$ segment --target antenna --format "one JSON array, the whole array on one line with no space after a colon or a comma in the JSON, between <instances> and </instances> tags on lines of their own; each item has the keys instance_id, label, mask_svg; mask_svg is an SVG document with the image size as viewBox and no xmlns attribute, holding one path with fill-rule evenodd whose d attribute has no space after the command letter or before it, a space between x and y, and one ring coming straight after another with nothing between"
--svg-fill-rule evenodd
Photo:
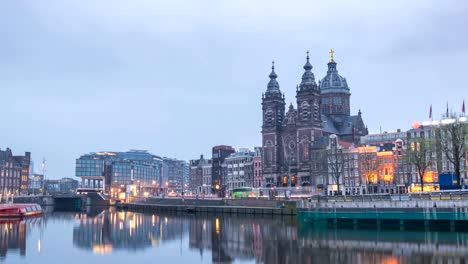
<instances>
[{"instance_id":1,"label":"antenna","mask_svg":"<svg viewBox=\"0 0 468 264\"><path fill-rule=\"evenodd\" d=\"M43 158L41 166L42 170L42 192L43 196L45 192L45 180L46 164L46 160L47 159Z\"/></svg>"}]
</instances>

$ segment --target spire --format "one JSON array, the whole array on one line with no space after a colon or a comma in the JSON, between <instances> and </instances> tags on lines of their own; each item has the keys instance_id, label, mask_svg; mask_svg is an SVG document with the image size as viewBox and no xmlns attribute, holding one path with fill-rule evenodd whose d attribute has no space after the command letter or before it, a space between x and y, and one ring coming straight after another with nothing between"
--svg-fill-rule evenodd
<instances>
[{"instance_id":1,"label":"spire","mask_svg":"<svg viewBox=\"0 0 468 264\"><path fill-rule=\"evenodd\" d=\"M334 60L334 53L335 53L333 49L331 49L329 53L330 55L330 59L328 65L328 69L327 74L332 73L337 73L337 71L336 64L337 64Z\"/></svg>"},{"instance_id":2,"label":"spire","mask_svg":"<svg viewBox=\"0 0 468 264\"><path fill-rule=\"evenodd\" d=\"M277 77L277 75L274 70L275 69L274 65L274 61L272 61L272 71L269 76L271 80L272 79L276 79Z\"/></svg>"},{"instance_id":3,"label":"spire","mask_svg":"<svg viewBox=\"0 0 468 264\"><path fill-rule=\"evenodd\" d=\"M302 80L300 86L300 90L303 90L312 88L317 86L314 75L311 71L313 67L312 66L309 61L309 51L307 51L306 63L303 68L304 68L305 71L302 76Z\"/></svg>"},{"instance_id":4,"label":"spire","mask_svg":"<svg viewBox=\"0 0 468 264\"><path fill-rule=\"evenodd\" d=\"M271 69L272 69L271 73L269 75L270 80L267 86L267 90L265 94L268 96L268 95L273 94L277 94L281 95L281 92L279 88L279 85L276 79L278 77L275 71L274 61L272 61L272 65Z\"/></svg>"},{"instance_id":5,"label":"spire","mask_svg":"<svg viewBox=\"0 0 468 264\"><path fill-rule=\"evenodd\" d=\"M312 66L309 61L309 51L305 52L307 53L306 61L307 59L305 66L304 64L304 69L307 71L311 71L313 67Z\"/></svg>"},{"instance_id":6,"label":"spire","mask_svg":"<svg viewBox=\"0 0 468 264\"><path fill-rule=\"evenodd\" d=\"M334 62L334 52L332 48L329 53L330 55L330 61L328 62Z\"/></svg>"}]
</instances>

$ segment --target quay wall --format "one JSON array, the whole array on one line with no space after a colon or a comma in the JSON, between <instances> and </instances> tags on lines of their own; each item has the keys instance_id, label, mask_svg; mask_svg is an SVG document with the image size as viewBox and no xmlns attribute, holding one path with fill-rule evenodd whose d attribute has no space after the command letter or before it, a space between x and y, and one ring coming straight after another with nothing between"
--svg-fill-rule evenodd
<instances>
[{"instance_id":1,"label":"quay wall","mask_svg":"<svg viewBox=\"0 0 468 264\"><path fill-rule=\"evenodd\" d=\"M464 192L444 192L418 193L406 195L373 195L351 196L315 196L311 198L300 201L299 207L308 209L327 208L464 208L468 207L468 192L462 191Z\"/></svg>"},{"instance_id":2,"label":"quay wall","mask_svg":"<svg viewBox=\"0 0 468 264\"><path fill-rule=\"evenodd\" d=\"M285 215L289 216L298 214L295 208L287 207L289 208L267 207L258 207L236 206L213 206L199 205L195 206L191 205L167 205L159 204L137 203L124 203L116 205L117 209L134 211L141 212L178 212L201 213L205 213L209 214L213 213L218 214L251 215Z\"/></svg>"},{"instance_id":3,"label":"quay wall","mask_svg":"<svg viewBox=\"0 0 468 264\"><path fill-rule=\"evenodd\" d=\"M333 201L335 202L328 201L324 202L310 201L304 201L301 207L310 209L331 208L361 208L365 209L370 208L468 208L468 200L412 200L410 201Z\"/></svg>"},{"instance_id":4,"label":"quay wall","mask_svg":"<svg viewBox=\"0 0 468 264\"><path fill-rule=\"evenodd\" d=\"M53 206L55 205L55 201L53 197L54 196L46 195L44 196L17 196L13 197L13 203L34 203L38 204L42 206Z\"/></svg>"}]
</instances>

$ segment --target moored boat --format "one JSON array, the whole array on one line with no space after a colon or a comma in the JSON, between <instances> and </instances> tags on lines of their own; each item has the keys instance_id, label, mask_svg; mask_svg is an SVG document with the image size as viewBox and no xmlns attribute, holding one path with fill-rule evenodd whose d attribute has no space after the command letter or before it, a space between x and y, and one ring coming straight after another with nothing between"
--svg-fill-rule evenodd
<instances>
[{"instance_id":1,"label":"moored boat","mask_svg":"<svg viewBox=\"0 0 468 264\"><path fill-rule=\"evenodd\" d=\"M41 215L43 212L41 206L37 204L0 204L0 219L9 218L24 218L28 217Z\"/></svg>"}]
</instances>

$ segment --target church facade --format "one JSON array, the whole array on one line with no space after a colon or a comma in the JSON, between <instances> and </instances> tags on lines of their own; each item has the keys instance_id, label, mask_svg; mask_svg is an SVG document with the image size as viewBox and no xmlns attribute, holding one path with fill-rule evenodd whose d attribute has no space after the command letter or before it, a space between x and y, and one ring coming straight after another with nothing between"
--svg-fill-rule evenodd
<instances>
[{"instance_id":1,"label":"church facade","mask_svg":"<svg viewBox=\"0 0 468 264\"><path fill-rule=\"evenodd\" d=\"M358 144L361 135L367 135L368 131L363 121L360 110L354 117L350 113L350 91L346 79L338 74L337 65L333 58L333 50L331 55L326 76L316 83L308 53L301 82L296 88L296 105L290 104L286 112L285 95L281 92L274 66L269 76L270 80L266 91L262 96L262 110L263 114L262 137L263 153L262 157L264 181L266 186L304 186L315 185L315 180L312 173L311 167L313 163L311 151L326 145L327 138L334 133L340 140Z\"/></svg>"}]
</instances>

